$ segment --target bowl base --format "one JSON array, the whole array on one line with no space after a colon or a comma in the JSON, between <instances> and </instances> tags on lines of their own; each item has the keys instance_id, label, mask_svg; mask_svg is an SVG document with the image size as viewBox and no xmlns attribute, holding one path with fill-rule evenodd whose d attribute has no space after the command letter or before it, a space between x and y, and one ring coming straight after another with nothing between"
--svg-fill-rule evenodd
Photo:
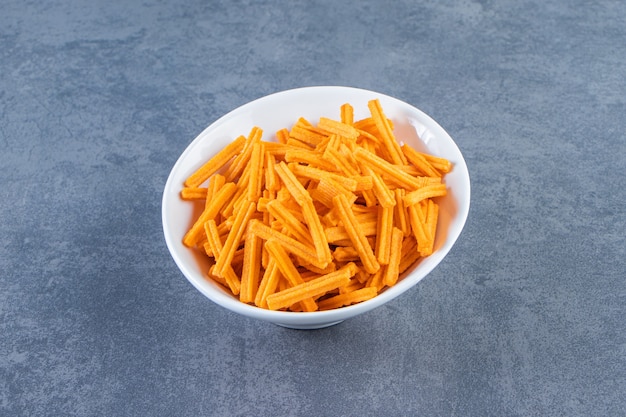
<instances>
[{"instance_id":1,"label":"bowl base","mask_svg":"<svg viewBox=\"0 0 626 417\"><path fill-rule=\"evenodd\" d=\"M337 321L334 321L334 322L318 324L310 325L297 325L281 323L274 323L275 325L291 329L300 330L314 330L321 329L333 326L341 323L345 320L341 320Z\"/></svg>"}]
</instances>

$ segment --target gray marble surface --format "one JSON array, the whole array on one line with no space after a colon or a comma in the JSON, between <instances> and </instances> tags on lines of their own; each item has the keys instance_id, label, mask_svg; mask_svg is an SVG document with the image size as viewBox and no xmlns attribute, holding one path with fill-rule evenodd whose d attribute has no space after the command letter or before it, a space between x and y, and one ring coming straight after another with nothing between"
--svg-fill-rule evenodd
<instances>
[{"instance_id":1,"label":"gray marble surface","mask_svg":"<svg viewBox=\"0 0 626 417\"><path fill-rule=\"evenodd\" d=\"M110 1L0 1L0 416L626 416L626 146L626 3L619 1L500 1L390 2ZM311 85L349 85L391 94L420 108L446 128L464 153L472 179L472 206L465 230L445 261L414 289L385 306L331 328L317 331L295 331L237 316L208 301L183 278L166 250L160 220L160 198L169 170L189 142L216 118L248 101L276 91Z\"/></svg>"}]
</instances>

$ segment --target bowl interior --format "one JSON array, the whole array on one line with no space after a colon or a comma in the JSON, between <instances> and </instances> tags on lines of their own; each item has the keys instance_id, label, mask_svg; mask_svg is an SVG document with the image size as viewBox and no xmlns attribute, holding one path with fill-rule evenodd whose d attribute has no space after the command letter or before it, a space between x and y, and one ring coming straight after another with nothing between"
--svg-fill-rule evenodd
<instances>
[{"instance_id":1,"label":"bowl interior","mask_svg":"<svg viewBox=\"0 0 626 417\"><path fill-rule=\"evenodd\" d=\"M169 176L164 190L162 202L162 220L166 244L179 269L194 287L217 304L237 313L289 327L302 328L315 328L327 326L372 309L396 297L417 283L441 262L461 233L469 211L470 197L470 184L467 166L459 149L447 132L431 118L418 109L404 102L380 93L356 88L331 86L327 87L310 87L284 91L255 100L236 109L217 120L196 137L178 159ZM397 139L425 152L446 158L453 163L453 170L444 177L449 194L439 199L440 213L434 254L421 260L402 276L398 283L371 300L351 306L335 310L307 313L298 313L266 310L242 303L206 276L208 261L202 256L182 244L183 237L199 213L200 207L180 199L179 194L184 180L201 165L239 135L246 135L252 127L257 126L264 130L263 140L274 140L274 133L282 128L290 128L299 117L303 117L315 124L321 116L339 119L341 104L350 103L354 108L355 120L369 116L367 101L378 98L386 115L392 120Z\"/></svg>"}]
</instances>

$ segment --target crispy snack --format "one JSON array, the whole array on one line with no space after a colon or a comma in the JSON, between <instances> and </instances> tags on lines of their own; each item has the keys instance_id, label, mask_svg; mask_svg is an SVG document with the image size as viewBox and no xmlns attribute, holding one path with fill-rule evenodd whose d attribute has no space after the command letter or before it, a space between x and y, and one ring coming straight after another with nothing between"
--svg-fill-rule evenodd
<instances>
[{"instance_id":1,"label":"crispy snack","mask_svg":"<svg viewBox=\"0 0 626 417\"><path fill-rule=\"evenodd\" d=\"M367 102L371 116L355 121L353 107L348 103L341 106L339 121L322 116L316 125L300 117L291 128L277 130L274 141L262 141L263 130L253 127L248 135L239 137L185 179L180 195L183 200L204 206L183 239L185 245L209 257L211 261L207 276L227 289L242 302L267 309L303 312L340 308L365 301L396 284L401 275L420 259L434 253L439 215L437 199L448 194L443 178L453 167L446 159L419 152L406 144L400 145L393 132L393 121L387 118L378 99Z\"/></svg>"},{"instance_id":2,"label":"crispy snack","mask_svg":"<svg viewBox=\"0 0 626 417\"><path fill-rule=\"evenodd\" d=\"M296 303L311 297L316 298L328 292L348 284L351 277L355 275L359 268L353 263L350 263L338 270L284 290L268 296L267 301L269 309L276 310L288 307Z\"/></svg>"}]
</instances>

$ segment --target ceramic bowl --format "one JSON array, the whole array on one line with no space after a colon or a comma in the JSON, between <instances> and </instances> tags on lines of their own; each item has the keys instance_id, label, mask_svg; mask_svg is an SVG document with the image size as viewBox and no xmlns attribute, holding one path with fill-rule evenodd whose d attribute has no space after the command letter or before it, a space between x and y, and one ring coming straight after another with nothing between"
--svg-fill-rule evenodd
<instances>
[{"instance_id":1,"label":"ceramic bowl","mask_svg":"<svg viewBox=\"0 0 626 417\"><path fill-rule=\"evenodd\" d=\"M459 149L448 133L430 117L412 105L381 93L356 88L335 86L318 86L301 88L275 93L250 102L228 113L211 124L192 141L176 162L167 180L162 197L162 223L167 246L177 266L189 282L199 291L216 304L241 315L291 328L302 329L312 329L330 326L374 309L393 300L410 289L431 272L447 255L463 229L470 208L470 180L467 166ZM450 160L453 165L453 170L444 177L449 193L438 200L440 205L438 231L433 254L419 261L401 276L397 284L370 300L350 306L328 311L302 312L270 311L240 302L222 287L206 277L207 261L195 251L182 245L183 236L193 222L194 205L180 199L180 191L184 180L207 160L239 135L246 135L254 125L264 130L264 140L271 140L273 133L282 128L289 128L301 116L314 123L322 116L339 119L340 106L346 102L354 106L354 120L369 116L367 101L378 98L386 115L393 122L395 135L398 139L418 149Z\"/></svg>"}]
</instances>

